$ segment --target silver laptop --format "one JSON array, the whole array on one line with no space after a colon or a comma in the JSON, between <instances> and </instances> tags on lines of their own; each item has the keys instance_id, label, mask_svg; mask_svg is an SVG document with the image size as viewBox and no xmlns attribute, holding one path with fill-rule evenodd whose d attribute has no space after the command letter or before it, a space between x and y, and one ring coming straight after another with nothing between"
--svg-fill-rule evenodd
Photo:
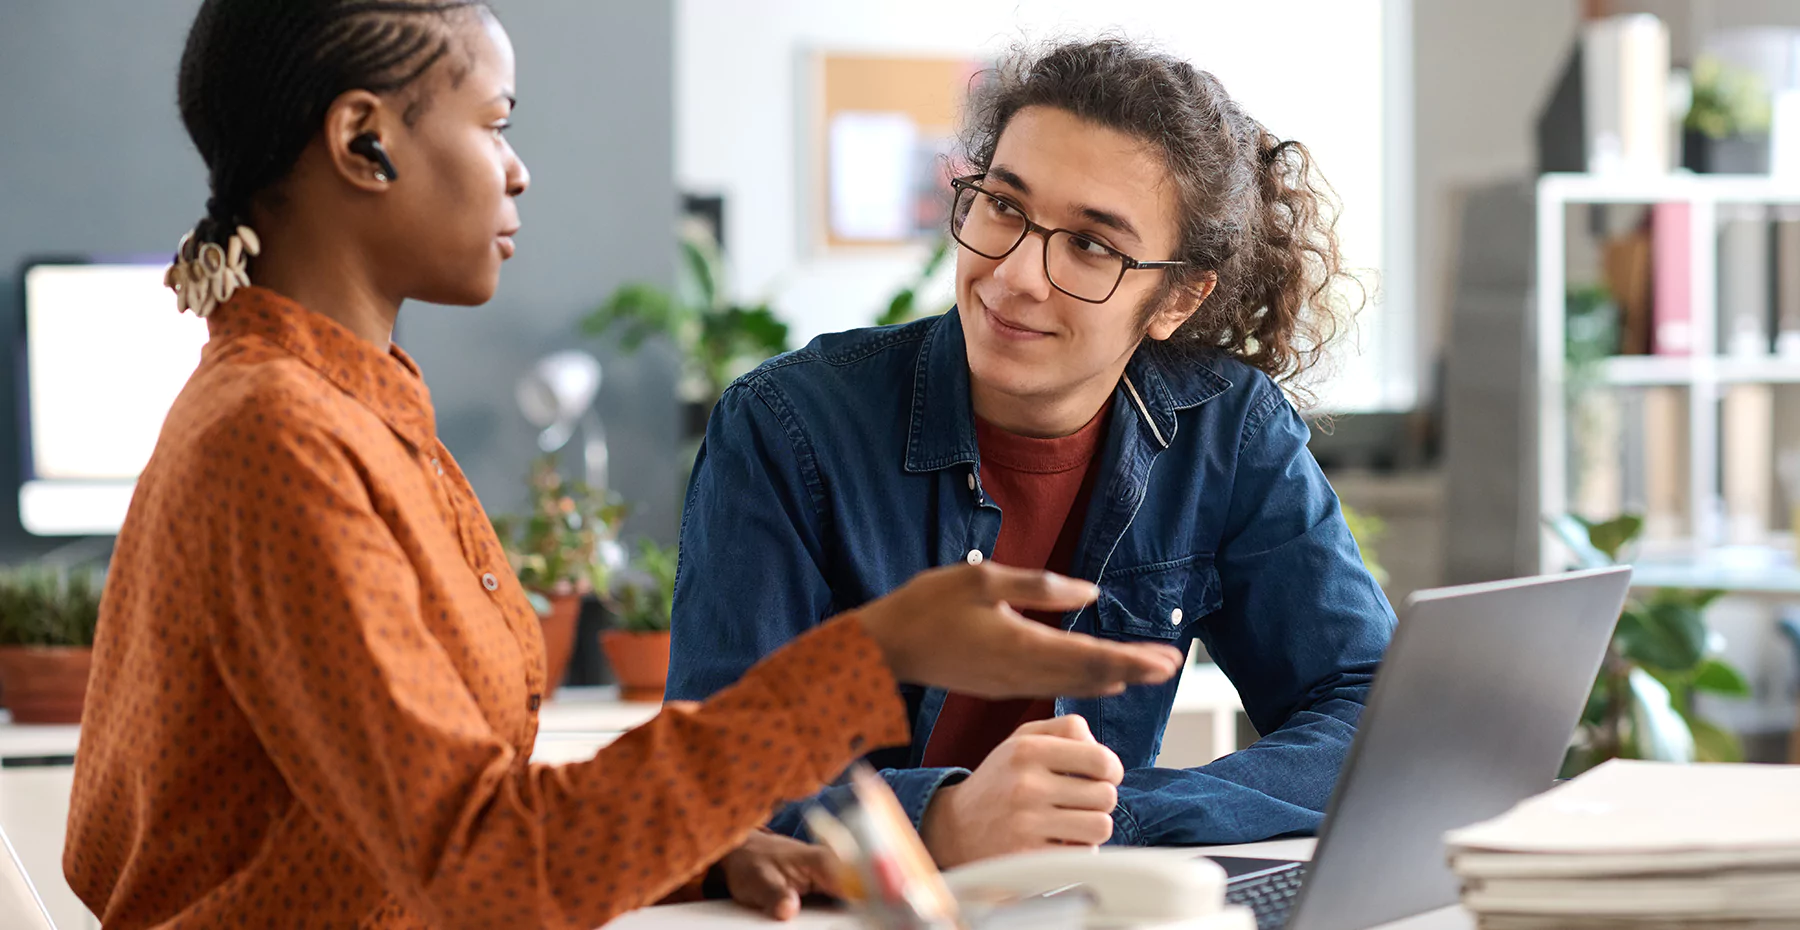
<instances>
[{"instance_id":1,"label":"silver laptop","mask_svg":"<svg viewBox=\"0 0 1800 930\"><path fill-rule=\"evenodd\" d=\"M1596 676L1628 590L1630 568L1612 568L1420 592L1409 598L1362 717L1321 830L1314 858L1308 864L1214 856L1233 876L1227 896L1256 910L1259 928L1285 927L1291 930L1357 930L1456 903L1460 886L1446 864L1443 833L1494 816L1553 784Z\"/></svg>"}]
</instances>

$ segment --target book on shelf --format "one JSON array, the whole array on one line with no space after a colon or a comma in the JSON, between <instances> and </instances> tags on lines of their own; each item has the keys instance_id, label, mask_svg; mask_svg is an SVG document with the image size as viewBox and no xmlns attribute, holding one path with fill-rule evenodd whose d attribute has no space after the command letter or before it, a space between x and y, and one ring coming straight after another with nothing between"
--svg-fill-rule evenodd
<instances>
[{"instance_id":1,"label":"book on shelf","mask_svg":"<svg viewBox=\"0 0 1800 930\"><path fill-rule=\"evenodd\" d=\"M1652 347L1653 261L1653 236L1647 214L1644 222L1627 231L1607 238L1602 245L1602 277L1618 308L1618 353L1624 355L1649 355Z\"/></svg>"},{"instance_id":2,"label":"book on shelf","mask_svg":"<svg viewBox=\"0 0 1800 930\"><path fill-rule=\"evenodd\" d=\"M1586 518L1598 521L1612 518L1623 511L1625 502L1622 447L1623 411L1618 392L1601 390L1584 393L1573 410L1574 450L1578 463L1575 479L1574 512Z\"/></svg>"},{"instance_id":3,"label":"book on shelf","mask_svg":"<svg viewBox=\"0 0 1800 930\"><path fill-rule=\"evenodd\" d=\"M1620 412L1621 488L1621 513L1644 513L1648 509L1646 446L1646 434L1644 389L1626 389L1616 390Z\"/></svg>"},{"instance_id":4,"label":"book on shelf","mask_svg":"<svg viewBox=\"0 0 1800 930\"><path fill-rule=\"evenodd\" d=\"M1718 207L1717 300L1718 344L1725 353L1734 356L1766 356L1771 350L1773 341L1774 285L1772 278L1772 229L1768 209L1763 205L1731 204Z\"/></svg>"},{"instance_id":5,"label":"book on shelf","mask_svg":"<svg viewBox=\"0 0 1800 930\"><path fill-rule=\"evenodd\" d=\"M1686 528L1688 511L1688 422L1685 392L1680 388L1657 386L1642 391L1641 406L1643 444L1641 451L1644 487L1644 539L1648 542L1667 542L1681 539Z\"/></svg>"},{"instance_id":6,"label":"book on shelf","mask_svg":"<svg viewBox=\"0 0 1800 930\"><path fill-rule=\"evenodd\" d=\"M1601 175L1619 172L1665 175L1672 167L1669 95L1670 63L1670 35L1667 26L1654 15L1641 13L1615 16L1588 22L1582 28L1581 45L1583 113L1588 171Z\"/></svg>"},{"instance_id":7,"label":"book on shelf","mask_svg":"<svg viewBox=\"0 0 1800 930\"><path fill-rule=\"evenodd\" d=\"M1774 238L1776 345L1778 352L1785 357L1800 357L1800 206L1788 206L1780 209L1776 216Z\"/></svg>"},{"instance_id":8,"label":"book on shelf","mask_svg":"<svg viewBox=\"0 0 1800 930\"><path fill-rule=\"evenodd\" d=\"M1738 384L1727 388L1722 399L1720 461L1728 543L1736 545L1759 545L1767 542L1770 531L1770 515L1774 507L1775 453L1773 446L1774 414L1773 386L1763 384Z\"/></svg>"},{"instance_id":9,"label":"book on shelf","mask_svg":"<svg viewBox=\"0 0 1800 930\"><path fill-rule=\"evenodd\" d=\"M1653 281L1651 342L1654 353L1660 355L1691 355L1694 346L1691 241L1691 207L1685 201L1653 204L1651 211Z\"/></svg>"}]
</instances>

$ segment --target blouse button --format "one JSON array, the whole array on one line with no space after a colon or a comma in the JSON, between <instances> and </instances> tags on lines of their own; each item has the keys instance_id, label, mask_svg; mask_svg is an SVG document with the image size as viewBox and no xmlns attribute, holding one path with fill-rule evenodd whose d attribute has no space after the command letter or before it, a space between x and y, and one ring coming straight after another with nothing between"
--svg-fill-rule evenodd
<instances>
[{"instance_id":1,"label":"blouse button","mask_svg":"<svg viewBox=\"0 0 1800 930\"><path fill-rule=\"evenodd\" d=\"M966 560L970 565L980 565L984 559L982 552L978 549L972 549L967 553Z\"/></svg>"},{"instance_id":2,"label":"blouse button","mask_svg":"<svg viewBox=\"0 0 1800 930\"><path fill-rule=\"evenodd\" d=\"M499 583L497 578L493 573L489 572L483 574L481 578L482 583L485 589L490 592L497 590Z\"/></svg>"},{"instance_id":3,"label":"blouse button","mask_svg":"<svg viewBox=\"0 0 1800 930\"><path fill-rule=\"evenodd\" d=\"M542 701L541 694L534 693L529 696L527 703L527 707L528 711L536 712L540 708Z\"/></svg>"},{"instance_id":4,"label":"blouse button","mask_svg":"<svg viewBox=\"0 0 1800 930\"><path fill-rule=\"evenodd\" d=\"M443 474L443 469L438 458L435 457L431 459L431 464L437 475L442 476Z\"/></svg>"}]
</instances>

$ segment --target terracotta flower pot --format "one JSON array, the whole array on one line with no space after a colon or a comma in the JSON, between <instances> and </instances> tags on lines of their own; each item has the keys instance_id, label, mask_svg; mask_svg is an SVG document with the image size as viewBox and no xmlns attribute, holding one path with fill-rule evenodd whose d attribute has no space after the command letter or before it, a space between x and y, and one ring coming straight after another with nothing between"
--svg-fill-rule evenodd
<instances>
[{"instance_id":1,"label":"terracotta flower pot","mask_svg":"<svg viewBox=\"0 0 1800 930\"><path fill-rule=\"evenodd\" d=\"M15 723L44 724L74 724L80 722L93 651L88 647L0 646L0 690Z\"/></svg>"},{"instance_id":2,"label":"terracotta flower pot","mask_svg":"<svg viewBox=\"0 0 1800 930\"><path fill-rule=\"evenodd\" d=\"M551 607L549 614L540 618L547 659L547 688L552 694L563 680L574 646L582 595L577 593L566 593L547 596Z\"/></svg>"},{"instance_id":3,"label":"terracotta flower pot","mask_svg":"<svg viewBox=\"0 0 1800 930\"><path fill-rule=\"evenodd\" d=\"M602 633L601 644L620 684L622 699L629 701L659 701L663 699L669 665L670 635L667 631L644 633L621 630L607 630Z\"/></svg>"}]
</instances>

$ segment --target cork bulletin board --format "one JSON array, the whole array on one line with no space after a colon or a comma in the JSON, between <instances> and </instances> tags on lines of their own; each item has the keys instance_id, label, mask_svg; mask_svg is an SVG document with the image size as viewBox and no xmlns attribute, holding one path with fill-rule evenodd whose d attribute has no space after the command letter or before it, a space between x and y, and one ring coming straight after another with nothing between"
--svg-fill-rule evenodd
<instances>
[{"instance_id":1,"label":"cork bulletin board","mask_svg":"<svg viewBox=\"0 0 1800 930\"><path fill-rule=\"evenodd\" d=\"M806 186L815 206L812 213L819 245L826 249L898 245L939 236L947 216L950 172L945 156L952 155L961 106L982 65L967 59L846 54L816 53L812 60L812 163L818 166Z\"/></svg>"}]
</instances>

